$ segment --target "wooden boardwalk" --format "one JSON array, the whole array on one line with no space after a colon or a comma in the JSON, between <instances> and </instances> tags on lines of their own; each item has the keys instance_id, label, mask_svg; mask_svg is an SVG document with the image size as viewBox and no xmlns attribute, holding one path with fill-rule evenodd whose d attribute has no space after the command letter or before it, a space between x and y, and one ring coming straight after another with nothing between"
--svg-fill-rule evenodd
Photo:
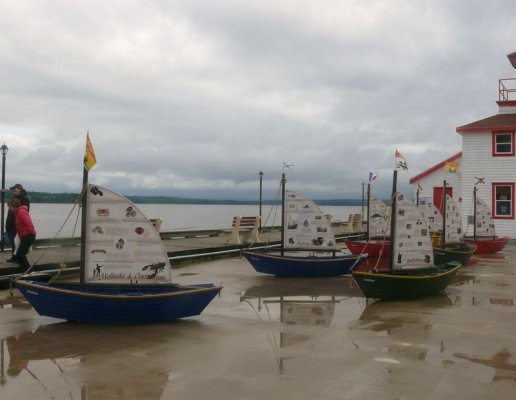
<instances>
[{"instance_id":1,"label":"wooden boardwalk","mask_svg":"<svg viewBox=\"0 0 516 400\"><path fill-rule=\"evenodd\" d=\"M278 246L280 239L280 232L278 228L271 228L260 233L260 243L245 243L241 244L227 243L219 230L173 231L160 233L161 237L166 248L173 268L179 267L184 264L240 255L241 250L251 247L256 248L271 246ZM80 242L78 238L64 238L60 239L38 239L28 255L29 262L35 266L34 271L56 272L60 265L66 264L66 268L72 273L77 274L80 257ZM9 248L0 253L0 287L5 286L11 278L17 275L21 272L17 264L6 261L12 256ZM341 238L349 235L341 234L336 230L336 235Z\"/></svg>"}]
</instances>

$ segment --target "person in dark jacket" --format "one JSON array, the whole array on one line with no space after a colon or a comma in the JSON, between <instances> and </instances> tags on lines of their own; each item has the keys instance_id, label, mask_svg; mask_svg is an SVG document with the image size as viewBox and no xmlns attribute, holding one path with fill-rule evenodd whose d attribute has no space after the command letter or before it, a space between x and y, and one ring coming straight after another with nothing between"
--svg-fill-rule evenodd
<instances>
[{"instance_id":1,"label":"person in dark jacket","mask_svg":"<svg viewBox=\"0 0 516 400\"><path fill-rule=\"evenodd\" d=\"M15 247L14 240L16 236L17 232L15 222L15 213L9 209L6 219L5 228L5 232L9 240L11 247L11 251L12 253L11 258L6 261L13 262L17 262L15 255ZM30 200L27 195L26 191L21 184L17 183L9 189L13 192L13 198L20 200L21 205L25 205L30 212Z\"/></svg>"},{"instance_id":2,"label":"person in dark jacket","mask_svg":"<svg viewBox=\"0 0 516 400\"><path fill-rule=\"evenodd\" d=\"M17 234L20 239L20 243L16 251L16 259L20 266L25 270L31 267L27 258L27 254L36 237L36 232L27 207L26 205L22 205L19 199L14 198L8 201L9 210L15 213L15 221Z\"/></svg>"}]
</instances>

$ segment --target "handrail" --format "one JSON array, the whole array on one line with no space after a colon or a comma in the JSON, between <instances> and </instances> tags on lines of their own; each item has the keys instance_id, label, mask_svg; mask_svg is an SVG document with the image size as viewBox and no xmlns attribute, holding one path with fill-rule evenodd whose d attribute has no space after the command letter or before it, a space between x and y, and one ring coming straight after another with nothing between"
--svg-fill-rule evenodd
<instances>
[{"instance_id":1,"label":"handrail","mask_svg":"<svg viewBox=\"0 0 516 400\"><path fill-rule=\"evenodd\" d=\"M508 81L516 81L516 78L507 78L503 79L499 79L499 101L509 101L510 99L510 94L512 93L516 93L516 83ZM508 87L511 82L513 87Z\"/></svg>"}]
</instances>

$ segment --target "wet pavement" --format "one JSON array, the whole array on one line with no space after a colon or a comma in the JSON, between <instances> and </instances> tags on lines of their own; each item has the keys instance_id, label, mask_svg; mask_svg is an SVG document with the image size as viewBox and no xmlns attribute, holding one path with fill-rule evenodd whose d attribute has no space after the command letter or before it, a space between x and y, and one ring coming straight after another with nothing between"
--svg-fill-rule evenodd
<instances>
[{"instance_id":1,"label":"wet pavement","mask_svg":"<svg viewBox=\"0 0 516 400\"><path fill-rule=\"evenodd\" d=\"M234 258L196 264L174 270L179 283L224 282L225 288L200 316L186 320L147 325L115 326L75 324L38 316L17 294L11 299L8 291L0 291L0 399L270 399L494 399L516 399L516 279L516 245L509 245L504 253L488 256L474 256L470 265L463 268L455 284L439 295L417 300L398 302L372 302L365 299L349 277L314 279L278 278L258 275L244 259Z\"/></svg>"}]
</instances>

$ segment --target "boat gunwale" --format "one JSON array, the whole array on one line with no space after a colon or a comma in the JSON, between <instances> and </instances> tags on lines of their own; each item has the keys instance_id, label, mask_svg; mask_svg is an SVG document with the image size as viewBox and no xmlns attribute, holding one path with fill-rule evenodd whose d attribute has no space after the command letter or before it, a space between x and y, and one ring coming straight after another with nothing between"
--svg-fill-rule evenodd
<instances>
[{"instance_id":1,"label":"boat gunwale","mask_svg":"<svg viewBox=\"0 0 516 400\"><path fill-rule=\"evenodd\" d=\"M357 255L349 254L343 254L338 256L332 257L314 257L308 258L292 256L284 256L278 255L278 256L265 253L256 252L250 251L243 251L242 254L250 256L256 256L276 260L285 260L306 263L315 263L323 261L328 262L339 262L343 260L351 260L355 259L355 262L360 259L365 257Z\"/></svg>"},{"instance_id":2,"label":"boat gunwale","mask_svg":"<svg viewBox=\"0 0 516 400\"><path fill-rule=\"evenodd\" d=\"M430 279L434 279L437 277L444 277L456 271L462 267L462 263L457 263L459 264L449 270L444 272L431 275L422 276L408 275L399 275L394 273L390 274L382 273L378 273L363 271L352 271L352 276L358 276L366 278L367 277L378 277L394 279L407 279L412 280L416 279L419 280ZM422 271L429 268L421 268L421 272ZM436 269L440 269L443 267L439 267L435 266ZM401 273L405 271L402 270L397 270Z\"/></svg>"},{"instance_id":3,"label":"boat gunwale","mask_svg":"<svg viewBox=\"0 0 516 400\"><path fill-rule=\"evenodd\" d=\"M172 293L146 294L124 295L103 294L78 291L75 290L58 288L47 285L38 284L33 281L26 281L22 279L16 280L16 285L20 285L25 287L63 294L67 294L76 296L100 298L115 299L133 299L137 300L167 297L171 297L191 294L212 291L219 291L223 289L224 285L217 285L212 287L208 287L196 289L189 289L181 291L177 291ZM135 286L135 293L138 288L139 287ZM70 283L70 285L76 285L76 283ZM181 284L176 287L181 287Z\"/></svg>"}]
</instances>

